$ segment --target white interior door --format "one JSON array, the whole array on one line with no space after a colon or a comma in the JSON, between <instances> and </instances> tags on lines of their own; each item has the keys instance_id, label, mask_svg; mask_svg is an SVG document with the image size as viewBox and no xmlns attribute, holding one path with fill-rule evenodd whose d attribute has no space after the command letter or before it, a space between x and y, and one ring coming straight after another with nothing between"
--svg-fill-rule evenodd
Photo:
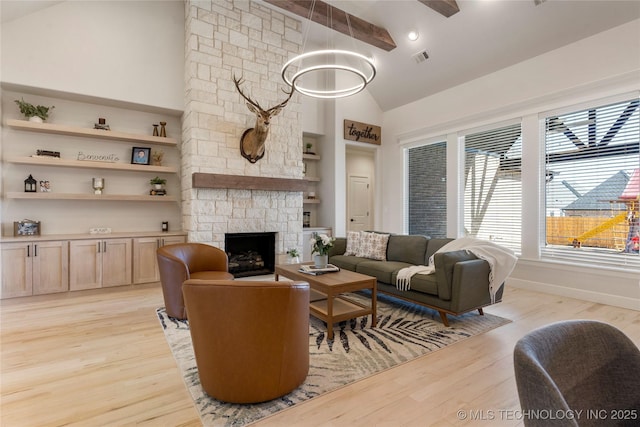
<instances>
[{"instance_id":1,"label":"white interior door","mask_svg":"<svg viewBox=\"0 0 640 427\"><path fill-rule=\"evenodd\" d=\"M347 208L348 218L347 231L362 231L371 229L371 217L370 213L371 197L370 177L364 176L350 175L348 179L348 199Z\"/></svg>"}]
</instances>

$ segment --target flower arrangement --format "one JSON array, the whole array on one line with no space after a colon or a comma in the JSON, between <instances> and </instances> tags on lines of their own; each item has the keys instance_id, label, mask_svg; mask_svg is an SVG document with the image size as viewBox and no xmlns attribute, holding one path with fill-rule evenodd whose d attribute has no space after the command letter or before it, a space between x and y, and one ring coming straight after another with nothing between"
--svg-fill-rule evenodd
<instances>
[{"instance_id":1,"label":"flower arrangement","mask_svg":"<svg viewBox=\"0 0 640 427\"><path fill-rule=\"evenodd\" d=\"M290 249L286 252L291 258L295 258L299 257L299 252L297 248L294 248Z\"/></svg>"},{"instance_id":2,"label":"flower arrangement","mask_svg":"<svg viewBox=\"0 0 640 427\"><path fill-rule=\"evenodd\" d=\"M325 234L319 234L314 232L310 241L312 245L312 254L317 253L320 255L328 255L329 249L332 248L335 241L335 238L329 236Z\"/></svg>"}]
</instances>

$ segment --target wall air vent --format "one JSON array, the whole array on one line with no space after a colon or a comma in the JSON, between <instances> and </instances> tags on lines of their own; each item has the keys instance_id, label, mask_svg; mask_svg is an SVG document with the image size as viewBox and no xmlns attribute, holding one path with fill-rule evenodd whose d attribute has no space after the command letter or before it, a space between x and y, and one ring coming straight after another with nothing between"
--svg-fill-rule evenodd
<instances>
[{"instance_id":1,"label":"wall air vent","mask_svg":"<svg viewBox=\"0 0 640 427\"><path fill-rule=\"evenodd\" d=\"M424 50L417 53L412 56L416 63L419 64L427 60L429 57L426 51L427 50Z\"/></svg>"}]
</instances>

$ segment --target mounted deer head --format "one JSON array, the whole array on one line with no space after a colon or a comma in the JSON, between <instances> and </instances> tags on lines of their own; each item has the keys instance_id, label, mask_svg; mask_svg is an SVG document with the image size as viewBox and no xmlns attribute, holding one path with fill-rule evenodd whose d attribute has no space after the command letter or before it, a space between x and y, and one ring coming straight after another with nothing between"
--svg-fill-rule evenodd
<instances>
[{"instance_id":1,"label":"mounted deer head","mask_svg":"<svg viewBox=\"0 0 640 427\"><path fill-rule=\"evenodd\" d=\"M265 141L269 132L270 119L278 114L286 105L294 93L294 88L292 87L285 101L273 107L266 110L261 107L258 103L243 93L239 86L243 83L243 78L237 79L234 74L233 79L236 87L241 96L247 101L246 105L250 111L256 114L256 124L253 128L246 129L241 138L240 145L241 155L251 163L255 163L263 157L265 152Z\"/></svg>"}]
</instances>

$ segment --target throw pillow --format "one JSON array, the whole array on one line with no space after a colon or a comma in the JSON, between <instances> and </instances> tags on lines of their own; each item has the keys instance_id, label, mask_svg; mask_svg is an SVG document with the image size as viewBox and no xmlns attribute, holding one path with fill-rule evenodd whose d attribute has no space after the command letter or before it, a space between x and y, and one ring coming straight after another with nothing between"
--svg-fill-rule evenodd
<instances>
[{"instance_id":1,"label":"throw pillow","mask_svg":"<svg viewBox=\"0 0 640 427\"><path fill-rule=\"evenodd\" d=\"M388 241L390 235L386 234L366 232L361 232L359 249L356 256L377 260L386 261L386 254Z\"/></svg>"},{"instance_id":2,"label":"throw pillow","mask_svg":"<svg viewBox=\"0 0 640 427\"><path fill-rule=\"evenodd\" d=\"M347 235L347 240L346 249L344 255L354 256L357 255L358 250L360 245L360 232L349 231Z\"/></svg>"}]
</instances>

